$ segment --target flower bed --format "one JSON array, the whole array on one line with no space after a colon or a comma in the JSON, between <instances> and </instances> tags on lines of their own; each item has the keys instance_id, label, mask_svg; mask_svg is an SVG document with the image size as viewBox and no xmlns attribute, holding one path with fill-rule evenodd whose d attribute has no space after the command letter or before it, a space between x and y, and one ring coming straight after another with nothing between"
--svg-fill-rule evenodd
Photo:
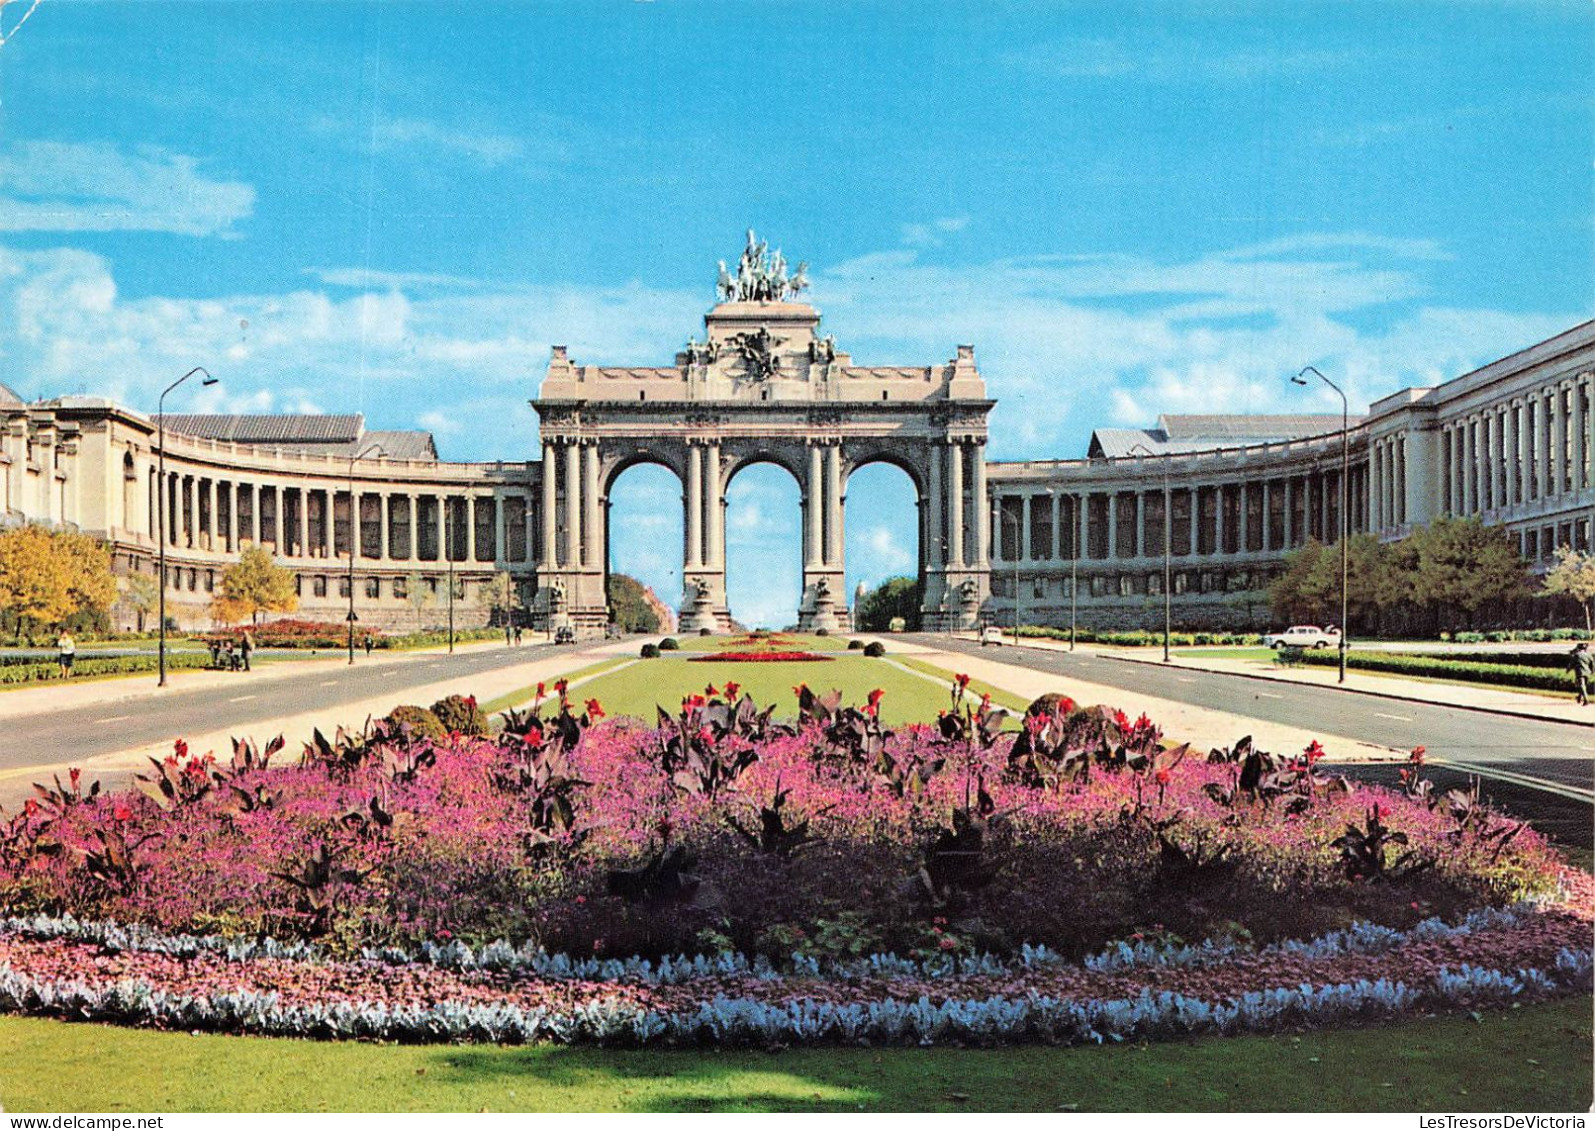
<instances>
[{"instance_id":1,"label":"flower bed","mask_svg":"<svg viewBox=\"0 0 1595 1131\"><path fill-rule=\"evenodd\" d=\"M689 657L690 662L742 662L746 663L831 661L835 658L827 655L802 651L749 650L751 651L731 651L695 654Z\"/></svg>"},{"instance_id":2,"label":"flower bed","mask_svg":"<svg viewBox=\"0 0 1595 1131\"><path fill-rule=\"evenodd\" d=\"M1324 776L1316 748L1279 759L1244 743L1208 754L1166 749L1153 723L1054 699L1028 716L1017 740L960 677L936 726L883 729L877 692L859 709L797 687L797 718L781 723L730 686L691 697L651 727L560 698L550 712L510 713L499 737L426 740L390 724L310 743L297 766L272 765L277 750L238 743L227 762L177 749L131 791L105 794L73 774L1 826L0 1008L229 1031L415 1039L684 1041L1062 1039L1233 1030L1552 993L1587 984L1591 894L1535 832L1491 812L1465 791L1435 796L1415 755L1401 792Z\"/></svg>"}]
</instances>

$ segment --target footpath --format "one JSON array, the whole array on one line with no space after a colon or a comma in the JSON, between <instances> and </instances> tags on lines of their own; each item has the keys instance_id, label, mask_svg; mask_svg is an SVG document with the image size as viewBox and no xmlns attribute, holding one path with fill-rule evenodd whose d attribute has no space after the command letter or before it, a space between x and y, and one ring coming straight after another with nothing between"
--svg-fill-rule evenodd
<instances>
[{"instance_id":1,"label":"footpath","mask_svg":"<svg viewBox=\"0 0 1595 1131\"><path fill-rule=\"evenodd\" d=\"M1261 720L1237 713L1220 711L1004 662L1000 649L992 649L992 656L941 651L933 646L892 637L880 637L892 656L911 656L952 672L962 673L1028 700L1050 692L1063 693L1082 705L1102 704L1114 707L1133 718L1144 713L1161 727L1167 740L1187 743L1203 754L1213 748L1230 746L1248 734L1262 749L1288 755L1304 750L1313 740L1321 743L1329 761L1362 762L1404 760L1409 752L1315 730ZM916 671L905 664L903 670Z\"/></svg>"},{"instance_id":2,"label":"footpath","mask_svg":"<svg viewBox=\"0 0 1595 1131\"><path fill-rule=\"evenodd\" d=\"M1518 717L1595 727L1595 705L1581 706L1573 699L1515 689L1491 688L1442 680L1414 679L1348 669L1344 685L1339 684L1337 668L1316 666L1280 667L1272 661L1202 654L1200 649L1175 651L1165 666L1160 647L1128 648L1082 644L1076 649L1094 656L1130 663L1138 663L1241 676L1252 680L1309 684L1365 696L1426 703ZM1022 637L1022 646L1068 652L1067 642Z\"/></svg>"}]
</instances>

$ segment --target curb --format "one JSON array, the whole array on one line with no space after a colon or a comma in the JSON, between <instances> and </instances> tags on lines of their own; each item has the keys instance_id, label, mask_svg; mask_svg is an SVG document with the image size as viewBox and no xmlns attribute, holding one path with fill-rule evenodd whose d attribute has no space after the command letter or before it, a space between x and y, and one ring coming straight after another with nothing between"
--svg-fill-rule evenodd
<instances>
[{"instance_id":1,"label":"curb","mask_svg":"<svg viewBox=\"0 0 1595 1131\"><path fill-rule=\"evenodd\" d=\"M1444 703L1418 697L1358 688L1325 685L1281 678L1260 673L1223 671L1186 664L1168 664L1168 668L1180 668L1224 676L1303 687L1312 687L1388 700L1421 704L1517 718L1549 724L1595 728L1595 720L1589 721L1553 718L1518 710L1456 703ZM1164 668L1164 661L1146 659L1098 651L1092 654L1105 659Z\"/></svg>"}]
</instances>

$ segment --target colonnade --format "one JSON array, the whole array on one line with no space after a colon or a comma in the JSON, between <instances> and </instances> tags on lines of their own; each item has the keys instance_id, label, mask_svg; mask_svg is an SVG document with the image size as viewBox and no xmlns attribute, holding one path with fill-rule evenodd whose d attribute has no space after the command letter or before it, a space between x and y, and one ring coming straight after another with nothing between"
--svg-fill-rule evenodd
<instances>
[{"instance_id":1,"label":"colonnade","mask_svg":"<svg viewBox=\"0 0 1595 1131\"><path fill-rule=\"evenodd\" d=\"M599 447L595 438L548 438L543 441L541 496L541 537L536 558L545 569L603 570L607 559L605 505L602 495Z\"/></svg>"},{"instance_id":2,"label":"colonnade","mask_svg":"<svg viewBox=\"0 0 1595 1131\"><path fill-rule=\"evenodd\" d=\"M1592 380L1588 373L1504 399L1446 424L1441 431L1443 503L1449 513L1466 516L1557 498L1591 487Z\"/></svg>"},{"instance_id":3,"label":"colonnade","mask_svg":"<svg viewBox=\"0 0 1595 1131\"><path fill-rule=\"evenodd\" d=\"M998 483L991 536L997 562L1117 561L1162 557L1165 527L1163 486L1094 490L1061 477L1051 483L1023 487ZM1222 557L1249 554L1275 554L1303 545L1311 537L1333 542L1340 530L1340 470L1338 466L1296 475L1245 481L1169 485L1168 496L1172 513L1167 522L1171 555L1183 557ZM1352 465L1350 530L1366 529L1364 471Z\"/></svg>"},{"instance_id":4,"label":"colonnade","mask_svg":"<svg viewBox=\"0 0 1595 1131\"><path fill-rule=\"evenodd\" d=\"M357 482L352 497L347 486L241 482L168 469L164 500L157 500L156 472L150 470L149 537L158 538L157 506L165 506L165 530L169 547L217 553L236 553L245 542L272 546L279 557L291 560L332 560L349 553L352 542L360 559L397 564L448 561L488 564L526 562L530 557L529 521L533 512L527 494L477 488L460 492L402 490L391 487L368 489Z\"/></svg>"}]
</instances>

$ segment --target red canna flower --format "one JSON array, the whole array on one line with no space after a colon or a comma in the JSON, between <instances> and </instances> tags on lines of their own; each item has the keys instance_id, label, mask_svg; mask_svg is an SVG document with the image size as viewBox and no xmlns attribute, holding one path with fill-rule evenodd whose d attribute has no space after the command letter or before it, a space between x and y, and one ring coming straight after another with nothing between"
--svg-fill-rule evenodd
<instances>
[{"instance_id":1,"label":"red canna flower","mask_svg":"<svg viewBox=\"0 0 1595 1131\"><path fill-rule=\"evenodd\" d=\"M706 686L704 693L705 696L711 698L718 696L720 693L718 689L711 683Z\"/></svg>"},{"instance_id":2,"label":"red canna flower","mask_svg":"<svg viewBox=\"0 0 1595 1131\"><path fill-rule=\"evenodd\" d=\"M117 803L114 808L112 814L114 821L123 822L130 820L132 815L130 807L124 803Z\"/></svg>"},{"instance_id":3,"label":"red canna flower","mask_svg":"<svg viewBox=\"0 0 1595 1131\"><path fill-rule=\"evenodd\" d=\"M73 767L69 769L69 779L75 790L78 787L81 776L81 769L77 767Z\"/></svg>"},{"instance_id":4,"label":"red canna flower","mask_svg":"<svg viewBox=\"0 0 1595 1131\"><path fill-rule=\"evenodd\" d=\"M598 699L593 698L587 700L585 706L588 718L595 721L605 717L605 713Z\"/></svg>"},{"instance_id":5,"label":"red canna flower","mask_svg":"<svg viewBox=\"0 0 1595 1131\"><path fill-rule=\"evenodd\" d=\"M546 687L544 682L539 682L536 687L536 699L539 703L545 696L546 692Z\"/></svg>"},{"instance_id":6,"label":"red canna flower","mask_svg":"<svg viewBox=\"0 0 1595 1131\"><path fill-rule=\"evenodd\" d=\"M1157 784L1161 786L1166 786L1169 782L1171 777L1169 769L1164 768L1157 770L1154 776Z\"/></svg>"},{"instance_id":7,"label":"red canna flower","mask_svg":"<svg viewBox=\"0 0 1595 1131\"><path fill-rule=\"evenodd\" d=\"M1304 750L1305 757L1309 766L1321 760L1325 755L1325 750L1317 740L1312 740Z\"/></svg>"},{"instance_id":8,"label":"red canna flower","mask_svg":"<svg viewBox=\"0 0 1595 1131\"><path fill-rule=\"evenodd\" d=\"M1426 746L1420 745L1413 748L1409 755L1409 761L1414 765L1423 765L1426 753Z\"/></svg>"},{"instance_id":9,"label":"red canna flower","mask_svg":"<svg viewBox=\"0 0 1595 1131\"><path fill-rule=\"evenodd\" d=\"M728 699L735 700L740 689L740 684L728 680L724 687L724 694Z\"/></svg>"},{"instance_id":10,"label":"red canna flower","mask_svg":"<svg viewBox=\"0 0 1595 1131\"><path fill-rule=\"evenodd\" d=\"M806 683L795 686L792 690L795 696L801 699L804 693L808 691Z\"/></svg>"},{"instance_id":11,"label":"red canna flower","mask_svg":"<svg viewBox=\"0 0 1595 1131\"><path fill-rule=\"evenodd\" d=\"M869 693L866 708L866 712L872 717L878 716L879 705L884 695L883 689L874 689Z\"/></svg>"},{"instance_id":12,"label":"red canna flower","mask_svg":"<svg viewBox=\"0 0 1595 1131\"><path fill-rule=\"evenodd\" d=\"M174 756L180 759L188 756L189 748L185 740L180 738L174 741Z\"/></svg>"}]
</instances>

